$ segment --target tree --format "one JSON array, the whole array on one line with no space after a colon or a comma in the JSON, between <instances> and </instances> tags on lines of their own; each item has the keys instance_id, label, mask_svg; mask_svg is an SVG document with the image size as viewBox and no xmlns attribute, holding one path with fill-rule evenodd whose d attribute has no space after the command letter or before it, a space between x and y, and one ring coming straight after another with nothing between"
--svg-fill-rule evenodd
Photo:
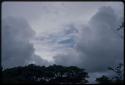
<instances>
[{"instance_id":1,"label":"tree","mask_svg":"<svg viewBox=\"0 0 125 85\"><path fill-rule=\"evenodd\" d=\"M124 22L122 22L122 23L119 27L118 29L117 27L117 31L118 31L124 28Z\"/></svg>"},{"instance_id":2,"label":"tree","mask_svg":"<svg viewBox=\"0 0 125 85\"><path fill-rule=\"evenodd\" d=\"M28 65L23 67L16 67L8 69L6 69L2 71L3 73L3 82L6 83L13 83L11 84L16 83L35 83L50 84L59 84L63 83L67 84L69 83L73 84L82 83L82 84L87 83L87 82L86 78L88 77L88 73L83 69L81 69L75 66L65 67L67 66L56 65L52 65L47 67L43 66L37 66L33 64Z\"/></svg>"},{"instance_id":3,"label":"tree","mask_svg":"<svg viewBox=\"0 0 125 85\"><path fill-rule=\"evenodd\" d=\"M103 75L102 77L96 79L96 81L100 84L108 84L112 82L108 77Z\"/></svg>"},{"instance_id":4,"label":"tree","mask_svg":"<svg viewBox=\"0 0 125 85\"><path fill-rule=\"evenodd\" d=\"M124 22L123 20L120 26L119 24L119 26L116 30L116 32L122 31L123 33L124 31ZM119 34L119 35L122 39L124 36ZM118 34L118 33L117 32L117 34Z\"/></svg>"},{"instance_id":5,"label":"tree","mask_svg":"<svg viewBox=\"0 0 125 85\"><path fill-rule=\"evenodd\" d=\"M88 73L84 71L86 70L82 69L81 69L75 66L69 66L71 67L67 67L67 69L66 73L68 80L67 78L68 82L75 83L86 83L89 82L85 79L88 78Z\"/></svg>"},{"instance_id":6,"label":"tree","mask_svg":"<svg viewBox=\"0 0 125 85\"><path fill-rule=\"evenodd\" d=\"M114 83L123 83L123 69L124 71L123 64L121 63L119 64L117 64L119 65L112 67L107 68L116 74L114 77L111 78L114 80Z\"/></svg>"},{"instance_id":7,"label":"tree","mask_svg":"<svg viewBox=\"0 0 125 85\"><path fill-rule=\"evenodd\" d=\"M114 75L111 79L108 77L103 75L102 77L98 78L96 78L96 81L99 83L105 83L118 84L123 84L123 64L121 63L116 66L107 68L109 69L109 70L115 73L115 77Z\"/></svg>"},{"instance_id":8,"label":"tree","mask_svg":"<svg viewBox=\"0 0 125 85\"><path fill-rule=\"evenodd\" d=\"M46 68L50 71L50 74L52 74L51 78L49 82L50 83L55 83L53 84L57 83L55 84L66 83L87 83L87 81L88 80L84 79L88 77L88 73L84 71L84 70L79 68L75 66L65 67L66 66L56 65L52 65L54 66L50 66Z\"/></svg>"}]
</instances>

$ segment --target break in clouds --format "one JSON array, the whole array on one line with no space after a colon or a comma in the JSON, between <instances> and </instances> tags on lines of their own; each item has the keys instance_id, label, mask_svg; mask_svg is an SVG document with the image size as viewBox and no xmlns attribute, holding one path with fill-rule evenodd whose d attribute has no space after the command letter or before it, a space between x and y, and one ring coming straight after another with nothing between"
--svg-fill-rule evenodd
<instances>
[{"instance_id":1,"label":"break in clouds","mask_svg":"<svg viewBox=\"0 0 125 85\"><path fill-rule=\"evenodd\" d=\"M48 15L47 17L45 16L41 18L44 22L40 22L36 24L39 28L39 23L43 25L41 25L40 30L33 28L33 27L30 21L32 19L26 19L23 17L14 16L10 16L2 18L2 66L5 68L29 64L30 63L34 63L38 65L45 65L56 64L68 66L72 66L71 65L80 67L85 69L90 72L105 72L107 69L107 67L112 66L120 62L123 62L123 30L117 31L116 29L120 26L122 21L122 17L117 14L118 10L117 11L113 8L109 6L100 6L100 7L96 9L95 13L93 13L87 23L82 22L83 19L83 22L85 18L84 16L79 18L81 22L75 22L72 16L70 21L69 20L65 22L65 19L70 19L65 15L69 16L66 13L68 9L66 10L62 8L61 9L57 8L53 11L55 15L51 15L54 17L55 21L50 21L49 18L53 18L49 16L53 10L51 11L46 9L49 9L49 7L43 10L47 10ZM50 29L44 32L38 33L38 31L43 30L45 30L48 25L48 28L50 24ZM72 10L71 9L71 14L72 12L73 11L75 16L78 14L76 12ZM37 17L42 15L43 12L40 11L40 15L37 14ZM48 24L44 24L44 27L43 24L42 23L46 23L48 19ZM63 24L61 25L57 25L59 22ZM82 10L78 12L78 13L82 13ZM58 19L63 20L58 22ZM53 27L58 26L57 29ZM74 5L74 10L76 10L75 7ZM57 10L61 10L61 12L59 11ZM63 11L65 11L64 13L63 15ZM31 16L31 14L28 15ZM31 11L30 9L29 12ZM88 10L84 11L85 12ZM64 16L62 17L59 16Z\"/></svg>"}]
</instances>

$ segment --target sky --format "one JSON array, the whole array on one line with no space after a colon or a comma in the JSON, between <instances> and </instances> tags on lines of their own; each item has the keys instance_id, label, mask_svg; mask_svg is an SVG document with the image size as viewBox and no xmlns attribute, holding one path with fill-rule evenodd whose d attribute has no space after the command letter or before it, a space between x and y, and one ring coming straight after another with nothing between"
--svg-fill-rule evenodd
<instances>
[{"instance_id":1,"label":"sky","mask_svg":"<svg viewBox=\"0 0 125 85\"><path fill-rule=\"evenodd\" d=\"M93 82L95 77L98 77L103 74L111 75L107 71L107 67L112 66L120 62L123 62L123 34L124 36L123 30L117 31L116 30L121 24L123 21L124 15L124 6L122 2L3 2L2 5L2 65L4 68L8 68L16 66L29 64L32 63L39 65L45 65L47 66L52 64L56 64L68 66L77 66L86 69L91 75L90 81Z\"/></svg>"}]
</instances>

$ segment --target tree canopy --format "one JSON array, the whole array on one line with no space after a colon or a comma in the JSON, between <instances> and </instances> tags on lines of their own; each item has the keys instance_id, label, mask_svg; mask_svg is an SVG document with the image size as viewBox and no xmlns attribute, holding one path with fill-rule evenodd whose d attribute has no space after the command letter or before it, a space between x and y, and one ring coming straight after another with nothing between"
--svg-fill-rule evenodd
<instances>
[{"instance_id":1,"label":"tree canopy","mask_svg":"<svg viewBox=\"0 0 125 85\"><path fill-rule=\"evenodd\" d=\"M81 69L75 66L69 66L69 67L58 65L52 65L47 67L43 66L39 66L32 64L22 67L16 67L8 69L3 70L3 83L34 83L51 84L73 84L71 83L76 84L83 84L89 82L85 79L88 77L88 73L83 69Z\"/></svg>"}]
</instances>

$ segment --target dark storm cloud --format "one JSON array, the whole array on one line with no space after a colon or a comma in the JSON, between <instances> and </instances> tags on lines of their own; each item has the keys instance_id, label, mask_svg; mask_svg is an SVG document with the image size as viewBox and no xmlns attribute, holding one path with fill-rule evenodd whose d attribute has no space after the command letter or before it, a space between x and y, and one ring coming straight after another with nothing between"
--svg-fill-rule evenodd
<instances>
[{"instance_id":1,"label":"dark storm cloud","mask_svg":"<svg viewBox=\"0 0 125 85\"><path fill-rule=\"evenodd\" d=\"M76 28L80 30L79 31L76 46L74 50L76 50L76 52L73 51L73 52L66 55L61 55L55 56L55 61L57 64L68 65L76 65L84 68L88 70L89 71L94 72L105 71L108 69L106 68L115 64L115 63L122 62L123 56L123 41L115 31L119 25L120 23L118 15L115 14L113 9L110 7L101 7L98 12L91 18L88 24L88 26L81 27L81 30L80 28ZM77 58L74 57L78 56L77 57ZM78 55L73 55L76 54ZM59 57L60 56L62 57Z\"/></svg>"},{"instance_id":2,"label":"dark storm cloud","mask_svg":"<svg viewBox=\"0 0 125 85\"><path fill-rule=\"evenodd\" d=\"M35 34L33 30L30 27L28 23L25 19L13 17L7 17L3 19L2 20L2 66L5 68L21 65L24 65L28 63L28 62L34 54L34 49L32 43L30 43L30 41L34 35Z\"/></svg>"}]
</instances>

